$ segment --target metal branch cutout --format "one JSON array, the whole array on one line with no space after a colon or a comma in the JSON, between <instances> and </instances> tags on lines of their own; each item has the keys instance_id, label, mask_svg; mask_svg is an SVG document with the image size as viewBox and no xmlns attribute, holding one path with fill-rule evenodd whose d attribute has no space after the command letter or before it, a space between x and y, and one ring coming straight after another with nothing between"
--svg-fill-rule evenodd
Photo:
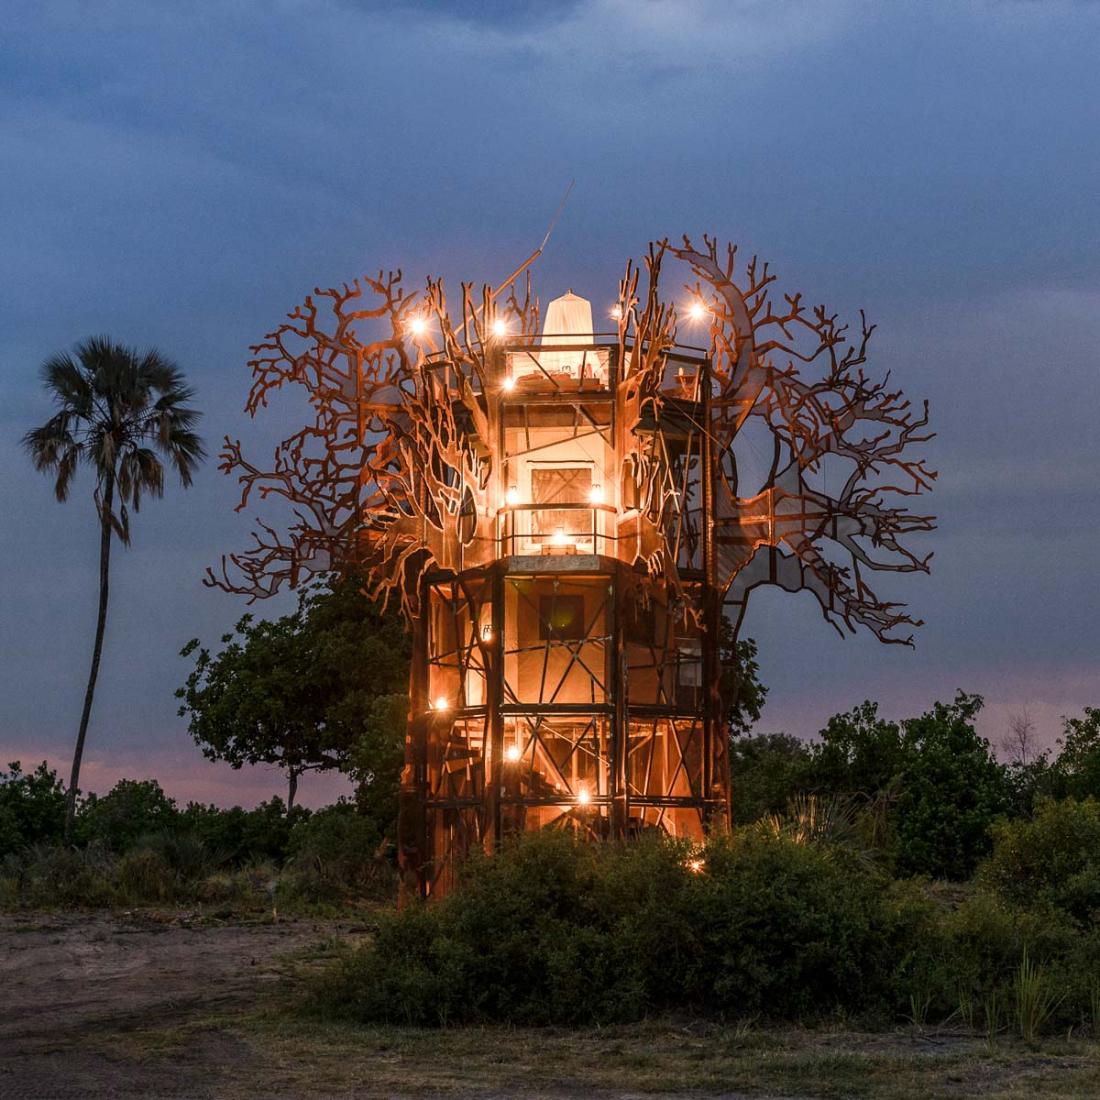
<instances>
[{"instance_id":1,"label":"metal branch cutout","mask_svg":"<svg viewBox=\"0 0 1100 1100\"><path fill-rule=\"evenodd\" d=\"M320 571L352 573L378 601L398 600L416 638L399 845L408 888L424 894L446 890L462 853L521 829L568 826L594 836L629 835L652 828L695 838L728 822L730 813L718 636L723 614L740 631L751 593L763 585L812 594L826 620L843 633L863 626L884 642L909 644L918 619L871 587L876 572L927 572L931 555L911 548L909 537L934 529L933 517L907 508L937 477L913 450L929 439L927 403L915 409L885 375L877 380L866 370L873 327L862 317L854 334L824 306L807 307L800 294L775 295L775 275L755 257L739 268L736 247L684 240L651 243L641 264L627 263L608 333L593 325L590 302L569 292L540 309L527 272L521 298L515 275L499 287L462 285L458 309L451 311L440 279L407 293L397 272L314 292L253 350L250 415L277 398L298 399L306 425L278 445L269 469L247 460L239 442L226 438L221 467L243 486L239 509L266 504L250 548L223 559L206 583L256 599Z\"/></svg>"}]
</instances>

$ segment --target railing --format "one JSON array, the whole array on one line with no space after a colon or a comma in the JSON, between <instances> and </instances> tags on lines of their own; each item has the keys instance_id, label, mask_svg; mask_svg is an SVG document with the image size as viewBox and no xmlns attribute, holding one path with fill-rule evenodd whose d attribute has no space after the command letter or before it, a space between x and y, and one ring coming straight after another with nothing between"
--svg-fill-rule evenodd
<instances>
[{"instance_id":1,"label":"railing","mask_svg":"<svg viewBox=\"0 0 1100 1100\"><path fill-rule=\"evenodd\" d=\"M607 393L615 387L624 370L619 360L617 338L592 333L591 342L577 343L575 337L548 335L502 344L492 354L498 355L500 393L506 399L521 399L534 395L589 393ZM701 401L700 383L706 352L686 345L678 345L664 352L664 368L660 389L669 397L687 401ZM454 365L441 355L428 362L429 369L438 372L448 390L458 391ZM476 394L481 392L481 380L474 375L467 380ZM628 339L624 348L628 355L635 345Z\"/></svg>"},{"instance_id":2,"label":"railing","mask_svg":"<svg viewBox=\"0 0 1100 1100\"><path fill-rule=\"evenodd\" d=\"M563 556L581 554L598 554L613 555L617 537L601 529L600 517L606 517L605 522L609 527L618 510L613 505L587 502L560 503L519 503L502 507L498 512L501 556L533 555L548 556Z\"/></svg>"},{"instance_id":3,"label":"railing","mask_svg":"<svg viewBox=\"0 0 1100 1100\"><path fill-rule=\"evenodd\" d=\"M506 392L518 395L538 393L567 393L605 391L610 388L612 375L611 365L613 349L607 345L591 344L558 344L542 342L538 347L512 348L505 351L503 386Z\"/></svg>"}]
</instances>

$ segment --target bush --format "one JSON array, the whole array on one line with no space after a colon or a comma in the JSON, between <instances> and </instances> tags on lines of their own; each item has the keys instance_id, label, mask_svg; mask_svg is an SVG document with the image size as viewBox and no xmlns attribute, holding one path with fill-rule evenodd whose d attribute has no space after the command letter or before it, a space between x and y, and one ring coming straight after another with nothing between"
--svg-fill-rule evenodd
<instances>
[{"instance_id":1,"label":"bush","mask_svg":"<svg viewBox=\"0 0 1100 1100\"><path fill-rule=\"evenodd\" d=\"M108 906L114 903L115 896L113 879L114 859L113 854L99 845L90 845L80 850L48 845L32 845L5 859L2 873L6 884L5 893L15 903L33 907L51 907L74 908Z\"/></svg>"},{"instance_id":2,"label":"bush","mask_svg":"<svg viewBox=\"0 0 1100 1100\"><path fill-rule=\"evenodd\" d=\"M990 850L989 831L995 819L1009 808L1010 788L1006 769L996 761L988 742L976 733L973 722L983 703L980 697L959 693L951 704L936 703L930 713L903 722L905 762L898 776L900 792L894 811L898 871L908 874L923 874L959 881L970 878L979 862Z\"/></svg>"},{"instance_id":3,"label":"bush","mask_svg":"<svg viewBox=\"0 0 1100 1100\"><path fill-rule=\"evenodd\" d=\"M341 801L312 814L292 827L288 844L289 853L279 888L280 898L310 902L335 902L345 900L350 896L365 897L391 896L396 884L395 870L378 853L382 839L375 821L360 814L352 804Z\"/></svg>"},{"instance_id":4,"label":"bush","mask_svg":"<svg viewBox=\"0 0 1100 1100\"><path fill-rule=\"evenodd\" d=\"M905 924L879 877L853 870L821 849L748 832L694 855L681 843L654 839L624 846L580 844L565 834L524 836L491 860L476 854L465 867L460 888L439 903L411 907L382 920L375 942L349 956L316 981L312 1002L318 1010L360 1020L426 1025L483 1020L523 1024L579 1024L637 1019L652 1011L689 1008L732 1016L808 1020L840 1011L865 1016L892 1010L891 977ZM690 866L698 857L705 861L700 874Z\"/></svg>"},{"instance_id":5,"label":"bush","mask_svg":"<svg viewBox=\"0 0 1100 1100\"><path fill-rule=\"evenodd\" d=\"M76 822L76 838L83 843L99 844L119 853L127 851L144 835L163 830L175 824L178 814L175 802L165 794L156 780L134 780L122 779L103 798L90 794L80 808Z\"/></svg>"},{"instance_id":6,"label":"bush","mask_svg":"<svg viewBox=\"0 0 1100 1100\"><path fill-rule=\"evenodd\" d=\"M891 915L882 903L882 883L875 875L861 874L818 848L777 838L749 837L734 844L711 846L692 906L692 919L699 929L700 950L693 969L691 1000L730 1015L791 1019L811 1018L840 1010L861 1015L881 1013L890 1003L889 977L894 961Z\"/></svg>"},{"instance_id":7,"label":"bush","mask_svg":"<svg viewBox=\"0 0 1100 1100\"><path fill-rule=\"evenodd\" d=\"M740 737L730 740L730 759L731 793L734 818L737 824L751 823L766 815L783 812L791 798L807 790L811 785L811 765L813 758L809 747L799 739L788 734L774 733Z\"/></svg>"},{"instance_id":8,"label":"bush","mask_svg":"<svg viewBox=\"0 0 1100 1100\"><path fill-rule=\"evenodd\" d=\"M44 761L32 772L24 775L19 762L10 763L8 772L0 771L0 857L18 851L26 846L60 841L64 830L65 797L63 786L55 771L49 769Z\"/></svg>"},{"instance_id":9,"label":"bush","mask_svg":"<svg viewBox=\"0 0 1100 1100\"><path fill-rule=\"evenodd\" d=\"M297 806L288 812L282 799L276 796L249 811L236 807L226 810L193 802L179 815L178 829L193 835L203 843L209 852L218 854L223 861L236 865L264 862L283 863L289 852L291 834L295 826L309 818L311 811Z\"/></svg>"},{"instance_id":10,"label":"bush","mask_svg":"<svg viewBox=\"0 0 1100 1100\"><path fill-rule=\"evenodd\" d=\"M1081 803L1070 798L1061 802L1040 799L1034 819L999 822L992 829L993 852L980 868L979 881L1003 900L1022 907L1050 907L1068 916L1083 928L1091 926L1100 918L1100 804L1090 797Z\"/></svg>"}]
</instances>

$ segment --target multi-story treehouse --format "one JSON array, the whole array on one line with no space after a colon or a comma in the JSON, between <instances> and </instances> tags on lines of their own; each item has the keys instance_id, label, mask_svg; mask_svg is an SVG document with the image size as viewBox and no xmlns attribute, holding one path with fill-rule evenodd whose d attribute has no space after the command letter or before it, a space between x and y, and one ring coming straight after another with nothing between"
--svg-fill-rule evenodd
<instances>
[{"instance_id":1,"label":"multi-story treehouse","mask_svg":"<svg viewBox=\"0 0 1100 1100\"><path fill-rule=\"evenodd\" d=\"M257 470L228 439L223 468L240 473L246 504L253 489L292 503L295 517L282 532L266 523L252 550L232 557L212 583L260 597L315 571L351 570L378 599L398 597L415 636L398 848L407 883L426 895L448 888L460 855L524 829L569 828L592 837L629 837L651 829L696 839L730 821L730 789L720 640L734 641L751 591L764 584L809 591L837 629L866 626L884 641L910 641L897 630L918 623L867 586L869 571L928 569L899 539L933 525L896 502L929 488L935 475L905 449L926 439L927 409L915 416L899 392L863 374L870 326L853 339L823 307L807 311L796 294L776 308L768 291L774 277L754 259L735 280L733 251L685 243L650 246L642 295L636 267L628 265L608 327L594 324L590 302L569 292L540 312L529 291L521 301L511 280L476 297L463 285L461 314L450 315L441 282L429 280L424 295L407 295L393 274L315 293L255 350L251 413L286 383L305 386L313 422L279 447L274 472ZM660 296L661 269L671 260L685 265L689 281L669 304Z\"/></svg>"}]
</instances>

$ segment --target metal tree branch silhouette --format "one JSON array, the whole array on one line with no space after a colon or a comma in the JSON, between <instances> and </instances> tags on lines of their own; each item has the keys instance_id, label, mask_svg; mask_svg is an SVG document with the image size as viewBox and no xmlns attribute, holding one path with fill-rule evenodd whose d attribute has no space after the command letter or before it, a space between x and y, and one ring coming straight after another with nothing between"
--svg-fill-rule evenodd
<instances>
[{"instance_id":1,"label":"metal tree branch silhouette","mask_svg":"<svg viewBox=\"0 0 1100 1100\"><path fill-rule=\"evenodd\" d=\"M651 245L643 263L646 285L639 295L640 268L629 262L619 288L616 414L628 438L653 419L685 417L713 448L713 576L739 629L752 591L766 585L813 593L825 618L841 632L866 627L884 642L911 643L909 628L920 625L901 604L878 598L867 578L877 572L927 572L931 556L910 549L907 536L934 529L933 516L910 512L903 502L932 488L936 474L911 450L929 439L927 402L916 411L886 376L876 382L864 369L873 328L862 316L856 335L823 306L806 307L800 294L774 295L775 275L754 257L738 272L736 249L705 236L702 247L663 240ZM298 391L308 402L309 424L277 446L270 470L245 459L240 442L226 438L220 466L243 486L238 511L256 501L284 504L282 520L259 520L252 547L223 559L206 583L256 599L321 570L353 570L380 601L396 595L408 616L417 616L420 579L428 568L451 570L489 562L500 554L493 476L501 468L498 335L507 329L509 345L538 348L539 309L528 284L522 299L510 288L462 286L458 315L450 314L442 281L429 279L421 294L403 291L399 271L315 292L253 350L249 414L254 416L282 391ZM638 520L634 559L681 591L678 569L697 560L702 541L684 460L644 433L645 442L624 459L624 480L632 483ZM669 364L683 312L660 289L668 262L681 265L686 281L675 291L706 307L711 385L703 396L698 377L670 384ZM688 399L705 404L705 423L698 423Z\"/></svg>"}]
</instances>

